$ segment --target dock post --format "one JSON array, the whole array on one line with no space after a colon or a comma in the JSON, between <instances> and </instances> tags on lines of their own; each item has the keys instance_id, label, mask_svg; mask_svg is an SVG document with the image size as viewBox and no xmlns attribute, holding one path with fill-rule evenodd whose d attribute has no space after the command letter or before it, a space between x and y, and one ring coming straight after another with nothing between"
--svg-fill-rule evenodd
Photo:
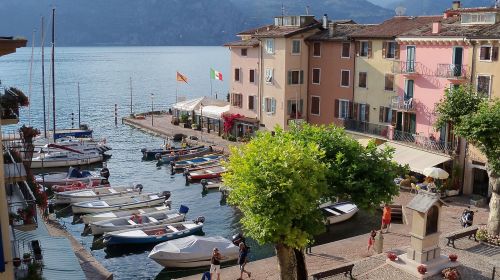
<instances>
[{"instance_id":1,"label":"dock post","mask_svg":"<svg viewBox=\"0 0 500 280\"><path fill-rule=\"evenodd\" d=\"M115 122L115 126L117 126L117 122L118 124L117 119L117 104L115 104L114 107L114 112Z\"/></svg>"},{"instance_id":2,"label":"dock post","mask_svg":"<svg viewBox=\"0 0 500 280\"><path fill-rule=\"evenodd\" d=\"M74 112L72 112L71 115L71 128L74 128Z\"/></svg>"}]
</instances>

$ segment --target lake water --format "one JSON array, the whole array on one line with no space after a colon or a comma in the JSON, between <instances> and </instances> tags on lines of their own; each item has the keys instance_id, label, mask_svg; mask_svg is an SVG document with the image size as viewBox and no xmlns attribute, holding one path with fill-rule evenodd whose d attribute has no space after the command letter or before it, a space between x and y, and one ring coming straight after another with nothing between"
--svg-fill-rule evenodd
<instances>
[{"instance_id":1,"label":"lake water","mask_svg":"<svg viewBox=\"0 0 500 280\"><path fill-rule=\"evenodd\" d=\"M202 195L201 186L197 184L186 186L182 174L171 176L169 168L157 168L155 162L141 161L140 149L144 147L159 147L164 140L125 125L114 126L114 104L117 104L119 118L130 114L130 98L129 77L133 80L133 111L138 112L151 110L151 92L155 95L153 101L155 110L166 110L175 100L176 87L179 97L191 98L210 95L209 71L211 67L223 73L225 82L214 81L212 94L224 99L228 90L230 71L229 51L222 47L116 47L56 48L56 127L61 128L71 127L71 113L75 113L74 122L78 123L77 83L80 83L82 123L91 124L96 138L106 138L113 149L107 164L111 174L110 182L115 185L142 183L145 191L172 191L172 205L175 210L183 203L190 208L188 217L193 219L203 215L206 219L203 231L208 236L221 235L229 238L240 231L239 220L241 216L238 210L224 204L218 191ZM197 272L168 272L147 257L149 247L117 251L104 250L91 236L82 236L83 224L74 224L71 214L60 218L73 235L109 270L114 273L116 279L168 279ZM29 72L31 57L31 48L22 48L16 53L0 58L0 77L3 86L16 86L29 94ZM379 218L360 211L351 221L330 227L330 231L317 237L318 243L329 242L368 232L379 225ZM43 129L43 110L41 88L41 68L40 49L35 49L32 77L31 109L22 109L20 125L24 123ZM260 246L250 240L252 261L274 255L272 245ZM46 82L47 102L52 99L49 95L50 49L46 47ZM188 84L176 84L175 77L177 70L189 78ZM3 132L16 130L19 126L2 126Z\"/></svg>"}]
</instances>

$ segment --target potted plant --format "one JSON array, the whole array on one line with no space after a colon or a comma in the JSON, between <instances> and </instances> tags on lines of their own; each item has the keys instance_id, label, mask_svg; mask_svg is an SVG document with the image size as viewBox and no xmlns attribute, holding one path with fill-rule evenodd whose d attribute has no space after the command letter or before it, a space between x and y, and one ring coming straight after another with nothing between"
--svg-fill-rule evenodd
<instances>
[{"instance_id":1,"label":"potted plant","mask_svg":"<svg viewBox=\"0 0 500 280\"><path fill-rule=\"evenodd\" d=\"M418 266L417 269L418 272L423 275L427 272L427 269L425 265L422 264Z\"/></svg>"},{"instance_id":2,"label":"potted plant","mask_svg":"<svg viewBox=\"0 0 500 280\"><path fill-rule=\"evenodd\" d=\"M387 258L391 260L391 261L395 261L398 257L394 252L388 252L387 254Z\"/></svg>"},{"instance_id":3,"label":"potted plant","mask_svg":"<svg viewBox=\"0 0 500 280\"><path fill-rule=\"evenodd\" d=\"M188 114L183 113L182 115L181 113L180 119L180 123L186 123L188 122L188 118L189 118Z\"/></svg>"},{"instance_id":4,"label":"potted plant","mask_svg":"<svg viewBox=\"0 0 500 280\"><path fill-rule=\"evenodd\" d=\"M449 254L448 256L450 261L455 262L458 258L459 257L455 254Z\"/></svg>"},{"instance_id":5,"label":"potted plant","mask_svg":"<svg viewBox=\"0 0 500 280\"><path fill-rule=\"evenodd\" d=\"M441 274L443 279L453 280L457 280L461 278L460 277L458 270L455 268L453 268L449 267L451 268L446 268L442 270Z\"/></svg>"},{"instance_id":6,"label":"potted plant","mask_svg":"<svg viewBox=\"0 0 500 280\"><path fill-rule=\"evenodd\" d=\"M15 257L14 259L13 257L13 263L14 267L19 267L21 264L21 259L19 257Z\"/></svg>"},{"instance_id":7,"label":"potted plant","mask_svg":"<svg viewBox=\"0 0 500 280\"><path fill-rule=\"evenodd\" d=\"M22 219L24 224L32 224L33 222L33 218L35 214L33 208L29 206L26 206L28 207L18 209L18 214L21 218Z\"/></svg>"},{"instance_id":8,"label":"potted plant","mask_svg":"<svg viewBox=\"0 0 500 280\"><path fill-rule=\"evenodd\" d=\"M24 253L23 256L23 261L24 263L28 263L31 262L31 254L29 253Z\"/></svg>"},{"instance_id":9,"label":"potted plant","mask_svg":"<svg viewBox=\"0 0 500 280\"><path fill-rule=\"evenodd\" d=\"M480 242L485 242L488 240L488 236L487 229L485 227L481 227L477 230L476 235L476 240L478 240Z\"/></svg>"}]
</instances>

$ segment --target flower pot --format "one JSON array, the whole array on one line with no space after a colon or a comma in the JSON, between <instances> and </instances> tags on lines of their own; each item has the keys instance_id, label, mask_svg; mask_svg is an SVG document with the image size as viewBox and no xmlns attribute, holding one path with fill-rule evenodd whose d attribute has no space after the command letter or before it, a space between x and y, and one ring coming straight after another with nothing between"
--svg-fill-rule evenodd
<instances>
[{"instance_id":1,"label":"flower pot","mask_svg":"<svg viewBox=\"0 0 500 280\"><path fill-rule=\"evenodd\" d=\"M454 254L450 254L449 257L449 259L451 262L455 262L458 258L458 256Z\"/></svg>"},{"instance_id":2,"label":"flower pot","mask_svg":"<svg viewBox=\"0 0 500 280\"><path fill-rule=\"evenodd\" d=\"M21 259L17 257L16 256L13 260L13 263L14 267L19 267L21 264Z\"/></svg>"}]
</instances>

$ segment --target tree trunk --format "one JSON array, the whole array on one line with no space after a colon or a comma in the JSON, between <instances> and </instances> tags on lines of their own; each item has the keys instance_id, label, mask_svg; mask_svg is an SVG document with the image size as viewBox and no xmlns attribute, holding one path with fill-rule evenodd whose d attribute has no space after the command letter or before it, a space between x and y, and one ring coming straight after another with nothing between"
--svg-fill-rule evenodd
<instances>
[{"instance_id":1,"label":"tree trunk","mask_svg":"<svg viewBox=\"0 0 500 280\"><path fill-rule=\"evenodd\" d=\"M280 279L283 280L303 280L297 277L297 262L295 254L294 249L291 248L281 243L275 244L275 246L278 263L280 271Z\"/></svg>"},{"instance_id":2,"label":"tree trunk","mask_svg":"<svg viewBox=\"0 0 500 280\"><path fill-rule=\"evenodd\" d=\"M489 205L490 211L487 228L489 234L495 235L495 236L499 234L500 230L500 181L499 174L493 170L487 165L487 170L489 178L489 185L492 190L492 194Z\"/></svg>"},{"instance_id":3,"label":"tree trunk","mask_svg":"<svg viewBox=\"0 0 500 280\"><path fill-rule=\"evenodd\" d=\"M305 262L304 250L293 249L294 251L295 256L297 264L297 279L300 280L307 280L308 276L307 269Z\"/></svg>"}]
</instances>

